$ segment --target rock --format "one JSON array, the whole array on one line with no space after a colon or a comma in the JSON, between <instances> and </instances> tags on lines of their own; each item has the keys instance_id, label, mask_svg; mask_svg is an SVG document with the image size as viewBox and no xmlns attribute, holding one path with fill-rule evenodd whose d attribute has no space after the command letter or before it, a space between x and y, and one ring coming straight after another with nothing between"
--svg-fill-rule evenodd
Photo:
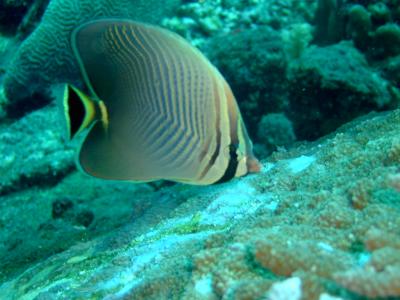
<instances>
[{"instance_id":1,"label":"rock","mask_svg":"<svg viewBox=\"0 0 400 300\"><path fill-rule=\"evenodd\" d=\"M93 212L89 210L84 210L80 212L79 212L76 217L76 222L81 225L85 227L89 227L92 223L95 217Z\"/></svg>"},{"instance_id":2,"label":"rock","mask_svg":"<svg viewBox=\"0 0 400 300\"><path fill-rule=\"evenodd\" d=\"M258 126L257 136L259 141L265 145L270 152L274 151L280 146L287 146L293 143L296 139L291 121L282 113L271 113L263 116Z\"/></svg>"},{"instance_id":3,"label":"rock","mask_svg":"<svg viewBox=\"0 0 400 300\"><path fill-rule=\"evenodd\" d=\"M398 196L391 205L379 198L393 185L398 175L398 156L388 155L394 151L393 139L397 137L400 129L400 109L389 113L371 115L343 127L329 138L274 154L264 164L261 173L214 186L198 187L179 184L154 191L143 186L135 190L131 184L110 183L73 174L66 177L57 187L39 188L41 197L32 197L38 190L30 189L3 198L0 204L8 203L9 207L0 205L0 223L15 229L12 242L8 235L8 250L1 248L2 281L0 294L9 299L18 299L28 295L33 298L79 299L83 298L188 299L258 299L262 298L285 299L287 288L291 287L297 296L312 299L356 299L363 297L398 297L396 290L396 268L400 264L398 230L400 226L400 212L396 207ZM90 208L95 217L89 227L66 226L61 219L46 222L45 211L37 203L50 203L67 191ZM368 189L373 198L366 199L363 210L353 208L350 204L351 193L363 194L366 186L354 185L356 181L368 183ZM32 231L32 222L42 222L39 235L26 233ZM10 213L23 213L19 219L9 218ZM34 218L24 218L27 203L30 216L37 214ZM40 244L35 255L27 250ZM61 235L62 244L54 245L54 240ZM129 207L136 207L129 218ZM125 202L124 214L119 210ZM380 228L371 231L377 223ZM361 261L367 272L360 267ZM50 254L52 249L59 254Z\"/></svg>"},{"instance_id":4,"label":"rock","mask_svg":"<svg viewBox=\"0 0 400 300\"><path fill-rule=\"evenodd\" d=\"M49 106L32 113L13 123L8 125L3 124L0 128L0 152L4 154L0 162L0 171L1 175L0 188L0 195L2 195L34 186L49 186L57 184L61 179L75 169L73 158L74 156L73 144L67 145L64 140L59 108L54 106Z\"/></svg>"},{"instance_id":5,"label":"rock","mask_svg":"<svg viewBox=\"0 0 400 300\"><path fill-rule=\"evenodd\" d=\"M266 27L262 27L254 30L247 30L239 33L213 38L211 39L204 49L213 63L215 63L230 84L237 99L245 120L246 126L252 136L256 136L257 130L257 124L263 115L272 112L280 112L284 110L287 105L287 86L282 80L285 76L287 64L283 48L283 44L279 33Z\"/></svg>"},{"instance_id":6,"label":"rock","mask_svg":"<svg viewBox=\"0 0 400 300\"><path fill-rule=\"evenodd\" d=\"M73 208L73 202L69 199L65 198L63 199L57 200L52 203L52 217L53 219L62 218L68 211L69 210Z\"/></svg>"},{"instance_id":7,"label":"rock","mask_svg":"<svg viewBox=\"0 0 400 300\"><path fill-rule=\"evenodd\" d=\"M315 139L335 130L340 125L356 117L373 110L381 110L396 106L399 100L391 91L395 88L373 69L369 67L367 62L363 55L348 42L342 42L338 44L326 47L311 47L304 52L300 59L291 63L289 73L289 88L290 108L287 115L293 121L296 135L300 139Z\"/></svg>"}]
</instances>

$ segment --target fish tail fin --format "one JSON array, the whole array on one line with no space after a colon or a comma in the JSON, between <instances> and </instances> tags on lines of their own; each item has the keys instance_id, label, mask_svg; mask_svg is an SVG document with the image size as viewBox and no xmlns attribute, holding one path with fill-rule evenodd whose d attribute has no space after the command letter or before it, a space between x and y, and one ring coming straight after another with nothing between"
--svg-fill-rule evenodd
<instances>
[{"instance_id":1,"label":"fish tail fin","mask_svg":"<svg viewBox=\"0 0 400 300\"><path fill-rule=\"evenodd\" d=\"M103 101L98 101L94 100L83 92L76 88L68 84L65 87L63 98L63 105L65 117L67 125L68 135L69 139L75 138L75 136L91 126L98 121L102 122L104 128L108 129L108 115L106 107Z\"/></svg>"}]
</instances>

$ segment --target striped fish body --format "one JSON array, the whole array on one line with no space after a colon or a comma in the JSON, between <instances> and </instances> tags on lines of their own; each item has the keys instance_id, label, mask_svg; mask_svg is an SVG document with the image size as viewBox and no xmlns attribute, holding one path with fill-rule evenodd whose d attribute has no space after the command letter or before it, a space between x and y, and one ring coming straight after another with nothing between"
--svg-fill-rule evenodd
<instances>
[{"instance_id":1,"label":"striped fish body","mask_svg":"<svg viewBox=\"0 0 400 300\"><path fill-rule=\"evenodd\" d=\"M90 97L73 87L67 87L64 99L68 124L76 124L69 127L72 136L86 128L90 129L80 149L78 163L83 171L94 176L107 179L145 182L162 179L193 184L205 185L224 181L259 170L259 163L252 153L252 144L248 136L235 99L229 86L217 69L195 48L178 35L160 28L127 20L105 19L83 24L74 31L70 41ZM84 113L77 114L79 105Z\"/></svg>"}]
</instances>

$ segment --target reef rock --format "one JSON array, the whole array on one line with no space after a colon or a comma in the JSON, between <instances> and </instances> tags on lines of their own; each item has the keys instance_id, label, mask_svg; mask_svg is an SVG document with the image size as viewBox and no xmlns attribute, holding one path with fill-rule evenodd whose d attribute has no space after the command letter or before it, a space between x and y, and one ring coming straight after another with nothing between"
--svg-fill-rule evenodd
<instances>
[{"instance_id":1,"label":"reef rock","mask_svg":"<svg viewBox=\"0 0 400 300\"><path fill-rule=\"evenodd\" d=\"M289 93L290 103L288 113L288 117L293 121L296 135L300 139L315 139L331 132L341 125L356 117L374 110L382 110L397 106L399 101L397 89L391 83L380 76L379 72L369 66L365 57L349 42L342 42L331 46L323 47L312 46L306 49L302 56L290 64L289 75Z\"/></svg>"},{"instance_id":2,"label":"reef rock","mask_svg":"<svg viewBox=\"0 0 400 300\"><path fill-rule=\"evenodd\" d=\"M149 186L107 182L84 177L74 172L62 178L56 187L46 186L24 187L0 200L0 226L13 232L10 236L2 237L0 295L6 299L128 299L285 299L287 290L291 289L298 299L351 299L400 296L400 238L400 176L398 169L400 158L400 109L392 112L370 115L341 128L329 137L314 143L304 144L286 152L277 152L264 162L261 173L214 186L198 187L178 184L153 191ZM88 224L79 223L77 216L81 210L93 212L93 220ZM19 261L18 268L6 261ZM27 207L31 218L25 218Z\"/></svg>"},{"instance_id":3,"label":"reef rock","mask_svg":"<svg viewBox=\"0 0 400 300\"><path fill-rule=\"evenodd\" d=\"M108 17L123 17L145 22L154 23L158 22L180 4L180 0L168 0L159 5L159 1L139 0L120 0L116 1L102 0L98 1L84 0L73 0L69 1L59 0L52 0L49 4L40 24L36 30L24 41L10 65L4 80L4 87L6 95L10 101L8 110L21 109L19 102L31 101L32 95L48 88L51 84L65 82L80 83L80 74L71 50L70 41L71 31L80 24L95 18Z\"/></svg>"},{"instance_id":4,"label":"reef rock","mask_svg":"<svg viewBox=\"0 0 400 300\"><path fill-rule=\"evenodd\" d=\"M40 185L56 185L58 181L72 170L74 166L73 162L74 152L72 145L66 145L62 133L60 119L61 113L59 113L56 106L51 106L34 112L17 121L12 124L0 124L0 151L2 155L0 162L0 171L1 175L0 188L0 195L6 194L12 191L17 191L31 186Z\"/></svg>"}]
</instances>

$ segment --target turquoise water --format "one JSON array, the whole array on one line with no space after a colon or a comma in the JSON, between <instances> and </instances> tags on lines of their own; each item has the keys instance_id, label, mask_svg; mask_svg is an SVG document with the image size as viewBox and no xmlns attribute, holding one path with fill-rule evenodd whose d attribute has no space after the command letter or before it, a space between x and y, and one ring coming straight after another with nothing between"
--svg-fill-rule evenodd
<instances>
[{"instance_id":1,"label":"turquoise water","mask_svg":"<svg viewBox=\"0 0 400 300\"><path fill-rule=\"evenodd\" d=\"M124 0L120 1L29 0L0 2L0 299L400 299L400 121L400 3L394 0L372 1L320 0L313 1L249 0L163 1ZM219 71L231 87L260 165L259 172L233 178L239 172L245 145L243 137L225 147L218 148L228 136L232 142L239 123L231 120L223 97L216 111L224 112L210 134L217 142L204 143L205 153L210 171L225 152L228 161L222 171L224 183L200 186L158 180L146 184L102 179L85 174L79 160L79 150L91 125L69 142L63 94L66 84L76 87L97 102L96 90L108 89L111 95L121 95L115 88L114 74L120 74L118 68L100 75L104 84L90 88L74 51L72 33L86 22L109 18L152 24L176 33L201 51ZM166 97L173 104L172 89L182 84L181 93L193 102L195 98L196 73L172 83ZM155 66L162 56L157 56L158 60L150 62L137 72L140 83L150 87L154 82L142 78L146 70L168 70L172 75L173 61L164 61L170 69ZM115 128L115 110L122 114L130 110L117 105L110 111L109 103L123 103L120 98L105 100L111 128ZM115 175L131 157L142 157L136 148L125 152L120 167L111 166L106 173ZM70 108L69 115L80 124L85 110L78 111L79 101ZM200 122L194 111L181 119L194 127ZM112 146L103 161L96 161L95 168L115 152ZM215 120L204 115L202 127ZM169 178L160 166L158 178ZM167 47L165 57L173 57L174 51ZM138 56L147 58L147 50L143 47ZM139 126L152 128L155 123L143 118L148 124ZM94 53L102 48L88 42ZM97 60L89 62L97 66L106 62ZM146 43L146 39L139 38L132 43ZM206 96L209 89L196 92ZM125 61L136 60L128 54ZM188 153L201 151L194 147ZM170 108L160 102L160 108Z\"/></svg>"}]
</instances>

